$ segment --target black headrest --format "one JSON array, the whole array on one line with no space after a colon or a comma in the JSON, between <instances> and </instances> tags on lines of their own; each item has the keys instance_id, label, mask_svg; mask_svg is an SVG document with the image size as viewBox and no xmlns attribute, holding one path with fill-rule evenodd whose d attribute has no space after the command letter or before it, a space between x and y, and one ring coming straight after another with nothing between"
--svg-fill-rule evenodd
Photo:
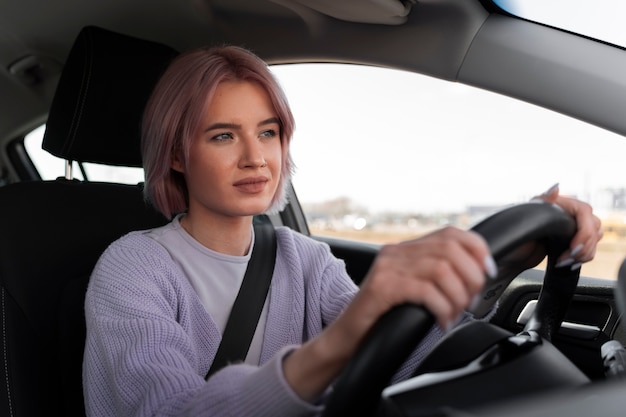
<instances>
[{"instance_id":1,"label":"black headrest","mask_svg":"<svg viewBox=\"0 0 626 417\"><path fill-rule=\"evenodd\" d=\"M113 32L89 25L81 30L67 58L50 110L43 142L43 148L58 157L68 160L125 166L141 167L140 140L140 127L142 112L150 94L159 77L178 52L169 46Z\"/></svg>"}]
</instances>

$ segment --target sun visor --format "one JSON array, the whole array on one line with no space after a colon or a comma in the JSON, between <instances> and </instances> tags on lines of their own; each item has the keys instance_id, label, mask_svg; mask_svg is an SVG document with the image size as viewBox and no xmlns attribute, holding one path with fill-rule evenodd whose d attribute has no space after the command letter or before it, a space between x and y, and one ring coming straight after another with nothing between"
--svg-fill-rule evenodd
<instances>
[{"instance_id":1,"label":"sun visor","mask_svg":"<svg viewBox=\"0 0 626 417\"><path fill-rule=\"evenodd\" d=\"M271 0L274 2L293 9L299 8L303 6L321 13L341 20L362 23L394 25L400 25L406 22L411 6L417 0Z\"/></svg>"}]
</instances>

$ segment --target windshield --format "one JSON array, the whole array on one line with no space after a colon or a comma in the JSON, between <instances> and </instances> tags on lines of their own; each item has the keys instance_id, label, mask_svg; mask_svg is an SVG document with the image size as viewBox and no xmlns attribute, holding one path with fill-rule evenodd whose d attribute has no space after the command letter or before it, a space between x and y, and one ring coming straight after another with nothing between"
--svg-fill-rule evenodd
<instances>
[{"instance_id":1,"label":"windshield","mask_svg":"<svg viewBox=\"0 0 626 417\"><path fill-rule=\"evenodd\" d=\"M623 23L626 16L626 0L596 0L592 1L576 0L493 0L493 3L505 11L521 18L547 25L620 46L626 48L626 32L623 27Z\"/></svg>"}]
</instances>

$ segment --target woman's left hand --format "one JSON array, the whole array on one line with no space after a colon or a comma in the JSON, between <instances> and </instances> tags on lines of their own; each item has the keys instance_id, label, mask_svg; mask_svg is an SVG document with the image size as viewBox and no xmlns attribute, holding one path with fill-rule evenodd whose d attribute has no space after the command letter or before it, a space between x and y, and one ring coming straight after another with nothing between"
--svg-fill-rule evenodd
<instances>
[{"instance_id":1,"label":"woman's left hand","mask_svg":"<svg viewBox=\"0 0 626 417\"><path fill-rule=\"evenodd\" d=\"M600 219L593 214L592 208L589 204L573 198L559 195L558 183L543 194L535 197L549 203L556 204L575 218L577 225L577 231L570 244L570 248L558 258L556 266L561 267L570 266L571 270L579 268L584 263L593 259L595 255L598 243L603 235Z\"/></svg>"}]
</instances>

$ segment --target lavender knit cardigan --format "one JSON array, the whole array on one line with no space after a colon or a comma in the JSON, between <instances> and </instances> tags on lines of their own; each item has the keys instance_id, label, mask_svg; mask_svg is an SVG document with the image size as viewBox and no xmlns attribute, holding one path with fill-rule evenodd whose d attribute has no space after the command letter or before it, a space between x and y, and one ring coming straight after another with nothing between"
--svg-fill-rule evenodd
<instances>
[{"instance_id":1,"label":"lavender knit cardigan","mask_svg":"<svg viewBox=\"0 0 626 417\"><path fill-rule=\"evenodd\" d=\"M233 364L216 373L206 382L204 378L215 356L221 337L220 333L179 266L172 259L165 248L141 232L132 232L110 245L97 263L90 281L85 304L87 333L83 371L84 392L87 416L310 416L320 414L324 404L310 404L299 399L285 381L281 365L282 359L295 347L321 332L325 324L333 321L349 302L357 289L347 274L343 263L332 255L328 246L286 228L277 228L278 249L274 274L269 296L269 308L262 349L260 365ZM441 333L436 326L399 372L395 379L406 378L416 364L440 337Z\"/></svg>"}]
</instances>

